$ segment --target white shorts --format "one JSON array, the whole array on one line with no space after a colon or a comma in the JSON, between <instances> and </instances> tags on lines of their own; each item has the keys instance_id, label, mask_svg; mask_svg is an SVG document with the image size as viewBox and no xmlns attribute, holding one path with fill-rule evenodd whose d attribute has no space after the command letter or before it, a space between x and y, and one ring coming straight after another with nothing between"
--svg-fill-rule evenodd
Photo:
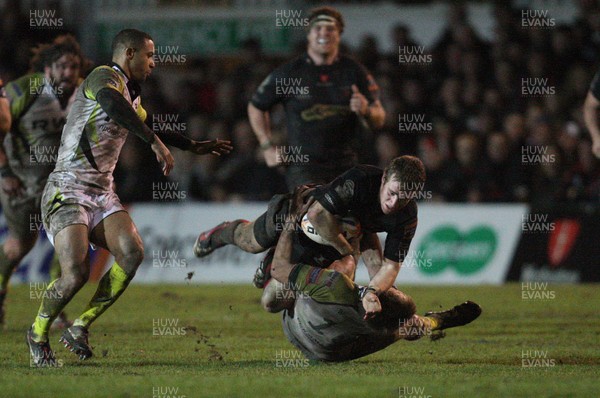
<instances>
[{"instance_id":1,"label":"white shorts","mask_svg":"<svg viewBox=\"0 0 600 398\"><path fill-rule=\"evenodd\" d=\"M125 211L117 195L112 191L106 191L100 193L76 187L72 185L53 181L49 181L46 186L43 193L41 210L43 223L49 240L54 246L54 236L63 229L70 225L81 224L88 226L88 235L104 219L113 214L120 211Z\"/></svg>"}]
</instances>

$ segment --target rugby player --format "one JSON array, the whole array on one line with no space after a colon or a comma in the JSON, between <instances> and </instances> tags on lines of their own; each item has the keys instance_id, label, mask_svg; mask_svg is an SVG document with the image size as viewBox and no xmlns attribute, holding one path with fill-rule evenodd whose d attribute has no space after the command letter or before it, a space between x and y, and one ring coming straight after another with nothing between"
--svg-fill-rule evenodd
<instances>
[{"instance_id":1,"label":"rugby player","mask_svg":"<svg viewBox=\"0 0 600 398\"><path fill-rule=\"evenodd\" d=\"M325 6L311 10L308 19L307 46L305 53L274 70L260 85L248 104L248 117L262 150L267 165L271 167L286 165L286 179L290 193L297 185L313 183L323 184L331 181L340 174L358 163L357 147L361 138L360 130L365 123L374 128L381 128L385 121L385 112L379 99L379 88L372 76L362 64L339 52L340 38L344 28L343 16L334 8ZM270 122L270 111L278 102L284 106L286 118L287 145L300 151L300 160L287 156L278 156L278 148L273 144Z\"/></svg>"},{"instance_id":2,"label":"rugby player","mask_svg":"<svg viewBox=\"0 0 600 398\"><path fill-rule=\"evenodd\" d=\"M101 279L95 294L84 311L62 335L60 341L83 360L94 355L88 341L88 330L91 324L118 299L134 276L144 254L141 239L133 222L113 190L113 172L128 132L132 132L150 146L161 165L164 174L168 175L174 164L172 155L162 142L143 121L147 115L141 104L139 84L149 76L154 66L154 42L149 34L133 29L125 29L115 36L112 47L113 54L112 65L96 67L76 91L75 98L64 128L55 169L50 175L42 196L42 219L49 238L56 248L61 266L61 277L51 282L46 290L36 318L27 333L27 341L33 363L38 366L53 366L57 362L48 341L49 323L54 319L86 282L89 274L88 247L90 243L107 249L117 260ZM164 134L171 145L197 153L227 153L231 147L227 141L193 142L179 134Z\"/></svg>"},{"instance_id":3,"label":"rugby player","mask_svg":"<svg viewBox=\"0 0 600 398\"><path fill-rule=\"evenodd\" d=\"M64 124L77 87L81 82L80 74L84 60L79 44L72 35L61 35L54 39L52 43L39 46L32 60L33 72L7 84L6 89L7 100L10 106L9 115L14 122L11 130L0 128L0 201L6 218L9 233L4 245L0 247L0 324L4 317L4 302L10 277L13 271L34 246L38 235L37 226L40 222L40 204L42 193L49 174L53 170ZM52 261L50 272L52 281L60 275L60 267L57 261ZM63 312L56 319L52 326L65 327L69 324ZM6 148L2 145L7 134Z\"/></svg>"},{"instance_id":4,"label":"rugby player","mask_svg":"<svg viewBox=\"0 0 600 398\"><path fill-rule=\"evenodd\" d=\"M592 139L592 150L595 156L600 159L600 124L598 112L600 111L600 71L595 74L587 94L583 107L584 121Z\"/></svg>"},{"instance_id":5,"label":"rugby player","mask_svg":"<svg viewBox=\"0 0 600 398\"><path fill-rule=\"evenodd\" d=\"M378 294L387 291L393 284L398 274L402 262L407 254L417 226L417 206L415 199L425 180L425 168L418 158L410 156L402 156L395 159L383 170L373 166L363 165L355 166L328 184L317 187L311 194L316 199L308 211L308 218L321 236L332 243L339 256L343 257L357 252L341 233L339 223L336 217L351 214L359 219L362 230L375 238L369 248L368 268L371 281L369 286ZM267 211L255 221L238 220L222 223L211 229L200 234L194 245L194 252L197 257L206 256L216 249L231 243L247 252L258 253L275 246L281 232L282 220L288 220L287 206L291 195L275 195L271 200ZM377 232L387 232L383 256L379 255ZM262 272L259 279L268 279L268 258L261 264ZM311 265L326 266L330 264L307 261L295 256L294 261L303 261ZM309 240L297 236L297 240ZM337 259L329 256L330 261Z\"/></svg>"},{"instance_id":6,"label":"rugby player","mask_svg":"<svg viewBox=\"0 0 600 398\"><path fill-rule=\"evenodd\" d=\"M289 286L296 292L296 301L284 311L282 320L284 332L289 341L310 359L335 362L355 359L378 351L401 339L415 340L434 331L465 325L476 319L482 312L478 304L468 301L444 312L430 312L422 317L415 314L416 307L411 297L394 288L377 293L372 287L361 288L352 281L356 265L356 255L349 254L333 263L327 270L292 261L293 237L297 232L296 222L285 223L275 251L271 273L273 277L281 283ZM306 210L302 190L298 190L289 204L289 213L298 220Z\"/></svg>"}]
</instances>

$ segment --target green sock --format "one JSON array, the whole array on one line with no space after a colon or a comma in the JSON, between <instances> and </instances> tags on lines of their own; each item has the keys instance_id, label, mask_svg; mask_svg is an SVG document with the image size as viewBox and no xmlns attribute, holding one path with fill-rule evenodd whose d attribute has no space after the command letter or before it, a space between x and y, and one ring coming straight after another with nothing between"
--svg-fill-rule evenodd
<instances>
[{"instance_id":1,"label":"green sock","mask_svg":"<svg viewBox=\"0 0 600 398\"><path fill-rule=\"evenodd\" d=\"M65 297L54 286L57 280L53 280L48 286L43 295L41 304L34 322L33 327L34 341L47 341L48 337L48 333L51 323L58 315L66 305L70 299Z\"/></svg>"},{"instance_id":2,"label":"green sock","mask_svg":"<svg viewBox=\"0 0 600 398\"><path fill-rule=\"evenodd\" d=\"M114 303L127 287L133 276L130 276L115 262L102 278L99 283L95 294L89 303L82 315L73 322L73 326L81 326L86 328L106 310Z\"/></svg>"}]
</instances>

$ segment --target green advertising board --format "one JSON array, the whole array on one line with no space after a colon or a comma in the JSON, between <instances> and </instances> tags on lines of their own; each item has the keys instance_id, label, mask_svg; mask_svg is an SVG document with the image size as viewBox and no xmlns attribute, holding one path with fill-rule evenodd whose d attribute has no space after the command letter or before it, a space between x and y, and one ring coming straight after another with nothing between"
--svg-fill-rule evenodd
<instances>
[{"instance_id":1,"label":"green advertising board","mask_svg":"<svg viewBox=\"0 0 600 398\"><path fill-rule=\"evenodd\" d=\"M100 55L106 56L110 54L111 42L115 35L125 27L131 27L148 32L154 39L156 45L167 46L178 46L180 53L190 56L233 55L239 50L243 41L249 38L259 39L266 54L285 54L291 50L295 34L300 31L295 29L278 27L272 17L263 17L227 17L209 18L191 17L186 19L178 18L151 18L122 20L103 20L97 21L97 44Z\"/></svg>"},{"instance_id":2,"label":"green advertising board","mask_svg":"<svg viewBox=\"0 0 600 398\"><path fill-rule=\"evenodd\" d=\"M498 238L493 228L484 225L476 226L462 233L455 225L444 225L434 229L424 237L418 249L425 258L431 259L431 267L419 267L420 271L426 274L437 274L449 267L455 270L458 274L469 275L479 271L489 263L495 254L498 243Z\"/></svg>"}]
</instances>

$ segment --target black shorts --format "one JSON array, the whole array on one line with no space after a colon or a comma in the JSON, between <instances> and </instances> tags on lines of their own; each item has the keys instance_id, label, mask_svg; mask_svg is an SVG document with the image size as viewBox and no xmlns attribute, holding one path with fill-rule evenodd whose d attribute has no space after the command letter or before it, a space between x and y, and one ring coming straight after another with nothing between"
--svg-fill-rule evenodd
<instances>
[{"instance_id":1,"label":"black shorts","mask_svg":"<svg viewBox=\"0 0 600 398\"><path fill-rule=\"evenodd\" d=\"M267 211L257 218L253 229L256 241L258 242L260 246L266 249L276 245L283 228L288 213L289 201L292 194L279 194L273 196L269 202Z\"/></svg>"}]
</instances>

